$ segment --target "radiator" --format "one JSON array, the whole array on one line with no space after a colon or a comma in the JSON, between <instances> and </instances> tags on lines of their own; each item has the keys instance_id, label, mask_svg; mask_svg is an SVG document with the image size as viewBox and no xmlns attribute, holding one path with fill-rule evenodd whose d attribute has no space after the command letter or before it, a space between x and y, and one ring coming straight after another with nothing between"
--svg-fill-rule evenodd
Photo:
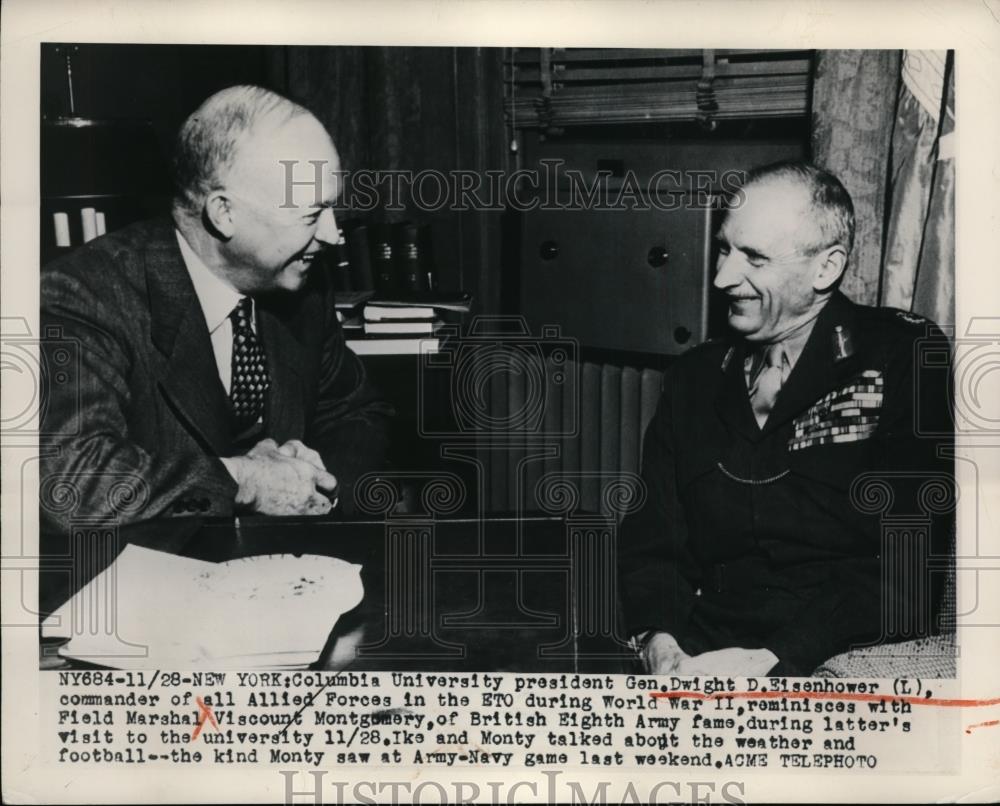
<instances>
[{"instance_id":1,"label":"radiator","mask_svg":"<svg viewBox=\"0 0 1000 806\"><path fill-rule=\"evenodd\" d=\"M485 478L486 509L495 513L531 513L545 510L545 491L557 477L579 500L579 511L608 513L602 494L613 480L640 473L643 436L656 408L662 385L662 370L572 359L556 350L543 357L513 352L488 377L488 395L491 426L478 443L480 464Z\"/></svg>"}]
</instances>

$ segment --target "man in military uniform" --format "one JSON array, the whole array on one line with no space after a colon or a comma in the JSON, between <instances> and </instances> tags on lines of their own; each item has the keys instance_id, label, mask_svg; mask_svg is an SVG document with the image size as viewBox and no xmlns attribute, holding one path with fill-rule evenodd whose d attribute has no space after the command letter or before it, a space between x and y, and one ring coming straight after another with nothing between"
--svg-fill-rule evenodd
<instances>
[{"instance_id":1,"label":"man in military uniform","mask_svg":"<svg viewBox=\"0 0 1000 806\"><path fill-rule=\"evenodd\" d=\"M928 480L948 479L952 466L943 439L920 435L951 431L947 385L921 379L914 350L920 338L944 338L926 319L905 312L855 305L837 290L850 256L854 232L853 204L837 178L807 163L781 163L753 171L729 205L719 236L719 255L714 286L727 296L730 338L704 344L679 357L665 377L664 393L645 438L643 469L648 503L623 523L619 571L627 628L649 672L728 675L808 674L825 659L854 646L913 637L927 621L913 610L935 607L939 575L913 571L916 578L902 580L884 568L880 516L863 502L862 474L876 474L899 506L911 503ZM935 519L928 543L910 546L926 569L926 555L946 552L951 535L947 516ZM887 613L905 614L898 624L886 625Z\"/></svg>"}]
</instances>

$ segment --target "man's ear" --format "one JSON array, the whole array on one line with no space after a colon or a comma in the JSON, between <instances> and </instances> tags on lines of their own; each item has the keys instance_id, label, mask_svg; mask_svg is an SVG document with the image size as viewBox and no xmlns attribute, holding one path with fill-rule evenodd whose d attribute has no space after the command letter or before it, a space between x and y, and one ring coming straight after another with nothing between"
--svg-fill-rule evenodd
<instances>
[{"instance_id":1,"label":"man's ear","mask_svg":"<svg viewBox=\"0 0 1000 806\"><path fill-rule=\"evenodd\" d=\"M204 214L208 222L225 240L231 238L234 232L231 204L229 198L221 191L214 191L205 199Z\"/></svg>"},{"instance_id":2,"label":"man's ear","mask_svg":"<svg viewBox=\"0 0 1000 806\"><path fill-rule=\"evenodd\" d=\"M847 252L843 246L837 244L818 254L813 285L815 292L822 293L828 291L834 287L844 272L847 262Z\"/></svg>"}]
</instances>

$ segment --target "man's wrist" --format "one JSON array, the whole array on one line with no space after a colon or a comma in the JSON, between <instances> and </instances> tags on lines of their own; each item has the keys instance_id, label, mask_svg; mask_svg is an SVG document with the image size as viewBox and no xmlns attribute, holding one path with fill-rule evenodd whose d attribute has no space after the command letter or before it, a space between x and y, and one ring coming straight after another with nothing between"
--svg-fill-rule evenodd
<instances>
[{"instance_id":1,"label":"man's wrist","mask_svg":"<svg viewBox=\"0 0 1000 806\"><path fill-rule=\"evenodd\" d=\"M635 653L641 657L649 640L657 633L651 629L633 635L629 640L629 646Z\"/></svg>"},{"instance_id":2,"label":"man's wrist","mask_svg":"<svg viewBox=\"0 0 1000 806\"><path fill-rule=\"evenodd\" d=\"M681 648L675 638L668 632L657 630L650 630L633 637L634 647L641 662L646 666L648 671L663 673L672 670L683 659L687 656ZM670 668L663 669L664 664Z\"/></svg>"},{"instance_id":3,"label":"man's wrist","mask_svg":"<svg viewBox=\"0 0 1000 806\"><path fill-rule=\"evenodd\" d=\"M250 504L252 499L247 488L246 479L246 465L248 461L247 457L243 456L237 456L233 457L220 457L220 460L237 485L237 492L235 498L235 503L240 506Z\"/></svg>"}]
</instances>

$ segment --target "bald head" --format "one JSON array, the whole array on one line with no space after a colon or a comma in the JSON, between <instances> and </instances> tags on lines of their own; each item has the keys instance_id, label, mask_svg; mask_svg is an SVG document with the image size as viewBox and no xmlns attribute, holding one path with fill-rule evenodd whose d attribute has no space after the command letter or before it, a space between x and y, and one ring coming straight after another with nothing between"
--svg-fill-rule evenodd
<instances>
[{"instance_id":1,"label":"bald head","mask_svg":"<svg viewBox=\"0 0 1000 806\"><path fill-rule=\"evenodd\" d=\"M241 154L260 135L279 130L290 121L301 116L313 117L307 109L276 93L257 86L241 85L224 89L208 98L183 124L176 138L173 158L174 206L197 216L208 194L224 186L226 177Z\"/></svg>"}]
</instances>

